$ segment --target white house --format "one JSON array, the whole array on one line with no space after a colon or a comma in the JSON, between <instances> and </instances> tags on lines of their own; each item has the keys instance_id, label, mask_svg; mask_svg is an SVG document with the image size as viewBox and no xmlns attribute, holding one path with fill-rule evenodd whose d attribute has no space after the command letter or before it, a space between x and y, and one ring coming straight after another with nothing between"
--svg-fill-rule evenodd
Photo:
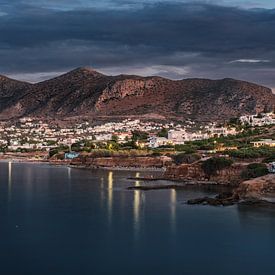
<instances>
[{"instance_id":1,"label":"white house","mask_svg":"<svg viewBox=\"0 0 275 275\"><path fill-rule=\"evenodd\" d=\"M149 143L149 147L152 148L157 148L161 146L168 145L172 144L172 142L167 139L168 138L162 137L153 136L148 139Z\"/></svg>"},{"instance_id":2,"label":"white house","mask_svg":"<svg viewBox=\"0 0 275 275\"><path fill-rule=\"evenodd\" d=\"M185 130L169 130L168 133L168 140L175 144L184 144L184 142L186 139L186 134L187 134Z\"/></svg>"}]
</instances>

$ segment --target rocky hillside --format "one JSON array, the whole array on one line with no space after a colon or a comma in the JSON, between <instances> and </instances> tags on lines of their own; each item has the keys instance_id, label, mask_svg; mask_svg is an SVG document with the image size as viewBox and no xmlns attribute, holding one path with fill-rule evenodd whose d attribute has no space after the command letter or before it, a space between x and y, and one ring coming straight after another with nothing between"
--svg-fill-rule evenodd
<instances>
[{"instance_id":1,"label":"rocky hillside","mask_svg":"<svg viewBox=\"0 0 275 275\"><path fill-rule=\"evenodd\" d=\"M135 116L147 118L172 119L183 120L190 118L199 121L226 120L235 116L270 110L275 107L275 96L269 88L246 82L232 79L213 80L201 79L188 79L175 81L159 77L143 77L126 75L112 76L107 76L88 68L79 68L68 73L53 79L36 84L28 84L0 77L0 118L7 119L30 115L35 116L61 118L73 116L83 116L92 118L99 117L107 119L112 119L118 117L124 117Z\"/></svg>"},{"instance_id":2,"label":"rocky hillside","mask_svg":"<svg viewBox=\"0 0 275 275\"><path fill-rule=\"evenodd\" d=\"M10 79L4 76L0 76L0 115L3 110L4 110L13 106L19 101L22 96L24 96L31 87L31 84Z\"/></svg>"}]
</instances>

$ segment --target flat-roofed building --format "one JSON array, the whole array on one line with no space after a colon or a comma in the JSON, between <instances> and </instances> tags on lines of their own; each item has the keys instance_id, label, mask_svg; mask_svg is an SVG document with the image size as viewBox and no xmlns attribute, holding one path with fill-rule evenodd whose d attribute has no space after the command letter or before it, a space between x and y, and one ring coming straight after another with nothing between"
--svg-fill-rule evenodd
<instances>
[{"instance_id":1,"label":"flat-roofed building","mask_svg":"<svg viewBox=\"0 0 275 275\"><path fill-rule=\"evenodd\" d=\"M250 142L252 143L254 147L263 147L261 146L275 147L275 140L269 139L263 139L259 141Z\"/></svg>"}]
</instances>

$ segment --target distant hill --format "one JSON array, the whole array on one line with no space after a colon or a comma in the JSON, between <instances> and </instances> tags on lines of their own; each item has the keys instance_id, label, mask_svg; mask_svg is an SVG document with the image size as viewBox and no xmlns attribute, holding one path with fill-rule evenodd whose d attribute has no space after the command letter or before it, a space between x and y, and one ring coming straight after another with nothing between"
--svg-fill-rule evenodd
<instances>
[{"instance_id":1,"label":"distant hill","mask_svg":"<svg viewBox=\"0 0 275 275\"><path fill-rule=\"evenodd\" d=\"M184 120L188 118L198 121L219 121L226 120L232 117L259 112L272 110L275 105L275 96L269 88L243 81L231 79L214 80L202 79L187 79L175 81L159 77L145 77L126 75L108 76L88 68L79 68L55 78L35 84L21 82L0 76L0 119L18 118L24 116L35 116L51 118L83 117L112 119L122 117L156 118L166 120Z\"/></svg>"}]
</instances>

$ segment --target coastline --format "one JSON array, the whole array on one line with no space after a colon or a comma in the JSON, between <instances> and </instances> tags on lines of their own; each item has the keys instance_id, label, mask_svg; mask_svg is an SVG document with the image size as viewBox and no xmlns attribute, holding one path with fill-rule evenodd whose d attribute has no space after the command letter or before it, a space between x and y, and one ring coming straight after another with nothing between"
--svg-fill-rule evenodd
<instances>
[{"instance_id":1,"label":"coastline","mask_svg":"<svg viewBox=\"0 0 275 275\"><path fill-rule=\"evenodd\" d=\"M177 190L183 190L193 188L199 189L214 190L218 194L214 197L209 197L193 198L185 202L185 204L192 205L226 206L237 205L245 205L257 207L270 207L275 209L274 196L272 200L264 198L263 188L260 184L260 187L257 181L265 179L265 177L257 178L247 182L251 185L248 185L254 192L253 196L250 195L245 184L246 182L241 182L238 188L225 184L214 181L204 181L197 179L180 179L165 177L166 167L158 168L160 167L128 167L116 166L112 167L108 166L100 166L72 164L71 161L56 161L25 158L0 158L0 162L5 163L10 163L8 162L16 163L39 164L46 164L52 166L63 166L76 169L95 170L119 171L146 172L158 172L163 174L158 176L154 175L141 177L126 178L130 181L135 181L137 180L143 182L138 186L128 186L126 189L130 191L148 191L172 189ZM272 178L269 183L274 184ZM269 189L274 189L273 184ZM269 175L268 177L273 177L273 175ZM255 187L257 187L255 192Z\"/></svg>"},{"instance_id":2,"label":"coastline","mask_svg":"<svg viewBox=\"0 0 275 275\"><path fill-rule=\"evenodd\" d=\"M20 158L0 158L0 162L4 162L4 163L8 162L17 163L41 164L47 164L55 166L66 166L71 168L82 169L91 169L89 170L96 169L106 170L123 171L136 171L161 172L165 172L165 167L161 168L157 167L134 167L128 166L130 167L118 166L111 167L105 166L100 166L78 165L74 165L70 163L72 162L66 161L61 161L41 160L36 159Z\"/></svg>"}]
</instances>

